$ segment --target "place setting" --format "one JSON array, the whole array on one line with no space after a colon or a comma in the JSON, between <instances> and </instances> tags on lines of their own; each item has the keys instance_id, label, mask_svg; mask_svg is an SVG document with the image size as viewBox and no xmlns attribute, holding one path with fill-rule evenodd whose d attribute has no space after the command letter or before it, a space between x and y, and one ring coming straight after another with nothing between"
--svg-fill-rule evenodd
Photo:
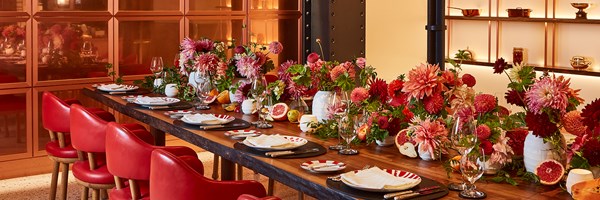
<instances>
[{"instance_id":1,"label":"place setting","mask_svg":"<svg viewBox=\"0 0 600 200\"><path fill-rule=\"evenodd\" d=\"M173 124L185 127L186 128L200 130L205 130L226 131L243 129L247 128L251 126L250 122L248 122L242 119L236 118L232 116L219 114L209 114L195 113L188 111L191 113L183 114L181 118L174 120ZM175 115L178 115L184 112L189 112L187 111L183 111ZM173 115L170 116L173 118Z\"/></svg>"},{"instance_id":2,"label":"place setting","mask_svg":"<svg viewBox=\"0 0 600 200\"><path fill-rule=\"evenodd\" d=\"M152 110L183 110L192 108L193 106L189 103L176 98L168 97L159 97L143 96L136 96L129 98L122 98L128 101L128 106L132 106L144 108Z\"/></svg>"},{"instance_id":3,"label":"place setting","mask_svg":"<svg viewBox=\"0 0 600 200\"><path fill-rule=\"evenodd\" d=\"M326 148L316 143L312 142L300 137L283 135L276 134L270 135L263 134L256 136L251 136L247 137L242 141L234 144L234 148L238 150L262 157L281 158L301 158L312 157L324 154L328 151Z\"/></svg>"},{"instance_id":4,"label":"place setting","mask_svg":"<svg viewBox=\"0 0 600 200\"><path fill-rule=\"evenodd\" d=\"M119 84L112 83L110 84L93 84L92 87L94 87L99 91L113 95L138 95L150 93L150 91L146 89L141 89L137 86L135 85Z\"/></svg>"},{"instance_id":5,"label":"place setting","mask_svg":"<svg viewBox=\"0 0 600 200\"><path fill-rule=\"evenodd\" d=\"M382 169L378 167L371 167L367 165L362 169L343 173L336 176L328 177L326 183L328 187L361 199L434 199L443 197L449 193L448 189L441 183L422 177L414 173L397 169Z\"/></svg>"}]
</instances>

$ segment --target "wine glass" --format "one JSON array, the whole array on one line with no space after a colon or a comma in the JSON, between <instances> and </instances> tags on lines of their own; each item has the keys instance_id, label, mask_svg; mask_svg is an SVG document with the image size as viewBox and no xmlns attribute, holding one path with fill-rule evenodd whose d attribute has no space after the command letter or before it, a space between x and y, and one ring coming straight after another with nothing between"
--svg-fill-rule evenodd
<instances>
[{"instance_id":1,"label":"wine glass","mask_svg":"<svg viewBox=\"0 0 600 200\"><path fill-rule=\"evenodd\" d=\"M458 114L458 112L453 115L452 121L453 119L450 134L450 140L452 148L457 151L460 155L464 155L472 149L476 145L477 141L477 137L475 133L476 126L476 122L472 116L466 116ZM462 191L466 189L466 184L463 182L459 183L450 183L448 186L449 190Z\"/></svg>"},{"instance_id":2,"label":"wine glass","mask_svg":"<svg viewBox=\"0 0 600 200\"><path fill-rule=\"evenodd\" d=\"M346 105L345 103L347 103L347 97L345 100L343 94L337 92L333 92L335 93L330 97L329 102L329 106L328 110L332 113L332 116L338 125L340 124L340 120L343 116L347 114ZM331 146L329 146L329 149L336 150L340 150L344 148L344 146L342 142L342 139L340 134L338 134L339 142L338 144Z\"/></svg>"},{"instance_id":3,"label":"wine glass","mask_svg":"<svg viewBox=\"0 0 600 200\"><path fill-rule=\"evenodd\" d=\"M85 57L90 56L92 53L92 47L93 49L91 41L84 41L82 45L81 52Z\"/></svg>"},{"instance_id":4,"label":"wine glass","mask_svg":"<svg viewBox=\"0 0 600 200\"><path fill-rule=\"evenodd\" d=\"M206 73L203 73L199 71L197 71L194 76L196 76L192 79L195 81L196 85L196 94L198 98L198 102L196 106L197 111L198 110L206 110L211 108L205 103L205 102L208 97L209 97L212 90L212 83L210 82L208 77Z\"/></svg>"},{"instance_id":5,"label":"wine glass","mask_svg":"<svg viewBox=\"0 0 600 200\"><path fill-rule=\"evenodd\" d=\"M257 127L265 126L266 125L262 125L266 122L262 119L263 115L259 113L264 112L262 111L263 101L265 98L267 92L266 91L267 84L265 79L264 76L258 76L253 79L250 91L250 93L256 102L255 101L259 114L259 120L255 123Z\"/></svg>"},{"instance_id":6,"label":"wine glass","mask_svg":"<svg viewBox=\"0 0 600 200\"><path fill-rule=\"evenodd\" d=\"M346 144L344 148L340 150L339 151L340 154L347 155L353 155L358 154L358 150L353 149L349 148L351 143L357 135L356 129L357 130L362 124L361 125L359 121L361 119L357 116L352 116L344 115L339 119L338 130L339 135L343 138Z\"/></svg>"},{"instance_id":7,"label":"wine glass","mask_svg":"<svg viewBox=\"0 0 600 200\"><path fill-rule=\"evenodd\" d=\"M482 176L485 170L485 153L483 149L484 148L476 147L467 152L461 157L460 166L461 172L463 177L469 182L469 186L464 190L459 193L459 197L466 198L475 199L484 198L487 196L484 192L476 190L474 183Z\"/></svg>"},{"instance_id":8,"label":"wine glass","mask_svg":"<svg viewBox=\"0 0 600 200\"><path fill-rule=\"evenodd\" d=\"M262 123L257 125L258 128L271 128L273 127L270 123L266 121L266 117L271 113L273 112L273 99L271 95L271 92L267 87L264 92L265 96L264 98L265 104L262 106L265 108L260 109L259 112L259 117L263 118L262 119Z\"/></svg>"},{"instance_id":9,"label":"wine glass","mask_svg":"<svg viewBox=\"0 0 600 200\"><path fill-rule=\"evenodd\" d=\"M152 57L152 59L150 69L155 76L155 77L160 78L164 67L162 57Z\"/></svg>"}]
</instances>

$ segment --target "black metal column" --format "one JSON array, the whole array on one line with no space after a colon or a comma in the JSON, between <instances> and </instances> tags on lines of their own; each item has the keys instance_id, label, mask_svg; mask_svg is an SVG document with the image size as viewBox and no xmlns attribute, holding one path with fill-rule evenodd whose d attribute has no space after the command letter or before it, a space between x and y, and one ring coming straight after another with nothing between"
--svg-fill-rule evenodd
<instances>
[{"instance_id":1,"label":"black metal column","mask_svg":"<svg viewBox=\"0 0 600 200\"><path fill-rule=\"evenodd\" d=\"M441 69L444 69L445 55L444 53L445 43L444 33L446 29L445 22L445 7L445 0L428 0L427 12L428 12L427 24L425 28L427 31L427 62L433 64L439 64Z\"/></svg>"}]
</instances>

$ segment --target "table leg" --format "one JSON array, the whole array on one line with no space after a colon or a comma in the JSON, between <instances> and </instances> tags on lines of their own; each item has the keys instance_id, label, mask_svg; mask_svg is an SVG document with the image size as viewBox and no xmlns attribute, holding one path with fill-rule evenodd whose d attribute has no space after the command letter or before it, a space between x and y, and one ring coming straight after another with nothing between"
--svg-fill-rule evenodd
<instances>
[{"instance_id":1,"label":"table leg","mask_svg":"<svg viewBox=\"0 0 600 200\"><path fill-rule=\"evenodd\" d=\"M225 160L222 156L221 159L221 180L235 180L235 163L226 159Z\"/></svg>"},{"instance_id":2,"label":"table leg","mask_svg":"<svg viewBox=\"0 0 600 200\"><path fill-rule=\"evenodd\" d=\"M153 127L150 127L150 133L153 135L156 147L157 146L165 146L165 132L161 130L157 129Z\"/></svg>"}]
</instances>

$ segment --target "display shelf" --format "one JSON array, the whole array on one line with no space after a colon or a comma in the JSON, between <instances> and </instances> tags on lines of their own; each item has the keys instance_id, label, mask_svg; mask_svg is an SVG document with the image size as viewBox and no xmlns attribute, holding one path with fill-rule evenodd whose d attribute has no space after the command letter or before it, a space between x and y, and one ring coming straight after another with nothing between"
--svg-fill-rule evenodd
<instances>
[{"instance_id":1,"label":"display shelf","mask_svg":"<svg viewBox=\"0 0 600 200\"><path fill-rule=\"evenodd\" d=\"M453 20L464 20L487 21L506 21L511 22L509 21L522 22L539 22L558 23L562 23L585 24L600 24L600 19L574 19L552 18L535 18L513 17L474 17L454 16L446 16L446 19Z\"/></svg>"},{"instance_id":2,"label":"display shelf","mask_svg":"<svg viewBox=\"0 0 600 200\"><path fill-rule=\"evenodd\" d=\"M536 71L548 72L559 73L573 74L580 75L593 76L600 77L600 70L595 70L591 68L583 69L575 69L571 67L557 66L549 66L545 67L541 66L529 65L533 66ZM471 61L452 59L453 60L458 63L469 65L477 65L482 66L493 67L494 63L479 61Z\"/></svg>"}]
</instances>

